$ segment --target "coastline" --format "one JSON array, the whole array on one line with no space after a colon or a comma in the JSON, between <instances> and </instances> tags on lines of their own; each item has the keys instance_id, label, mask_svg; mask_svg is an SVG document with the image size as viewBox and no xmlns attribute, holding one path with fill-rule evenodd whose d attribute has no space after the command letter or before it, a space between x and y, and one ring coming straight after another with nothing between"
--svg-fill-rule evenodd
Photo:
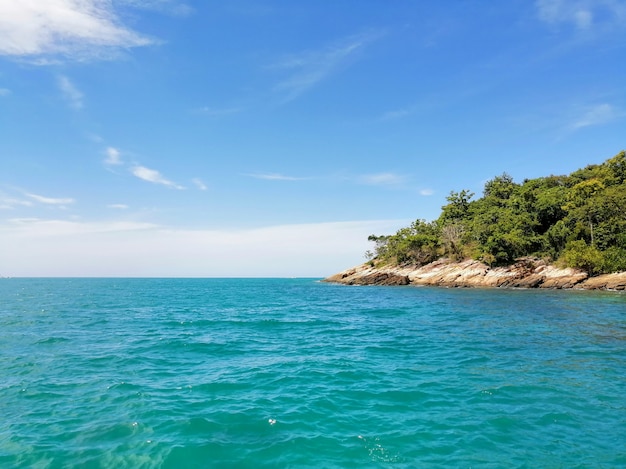
<instances>
[{"instance_id":1,"label":"coastline","mask_svg":"<svg viewBox=\"0 0 626 469\"><path fill-rule=\"evenodd\" d=\"M452 262L446 259L441 259L422 266L373 266L367 263L347 269L324 279L324 282L352 285L406 285L451 287L514 288L578 289L585 290L607 290L622 291L626 290L626 272L607 274L591 277L584 271L570 268L558 268L541 259L531 258L524 258L509 266L492 268L476 260L468 260L460 262Z\"/></svg>"}]
</instances>

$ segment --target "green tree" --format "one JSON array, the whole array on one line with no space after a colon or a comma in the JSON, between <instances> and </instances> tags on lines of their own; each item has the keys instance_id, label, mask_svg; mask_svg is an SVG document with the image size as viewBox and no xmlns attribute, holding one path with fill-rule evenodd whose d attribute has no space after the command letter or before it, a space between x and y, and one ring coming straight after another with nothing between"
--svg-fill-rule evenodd
<instances>
[{"instance_id":1,"label":"green tree","mask_svg":"<svg viewBox=\"0 0 626 469\"><path fill-rule=\"evenodd\" d=\"M608 168L608 172L610 176L612 184L623 184L626 180L626 151L622 151L612 158L606 161L604 165Z\"/></svg>"},{"instance_id":2,"label":"green tree","mask_svg":"<svg viewBox=\"0 0 626 469\"><path fill-rule=\"evenodd\" d=\"M376 258L384 258L387 250L387 246L390 236L382 235L380 236L372 234L373 235L368 236L368 240L375 243L374 251L366 251L365 257L369 260Z\"/></svg>"},{"instance_id":3,"label":"green tree","mask_svg":"<svg viewBox=\"0 0 626 469\"><path fill-rule=\"evenodd\" d=\"M586 271L590 274L596 274L602 272L604 262L604 258L601 251L596 248L596 247L588 245L584 240L575 240L568 243L561 257L561 263L569 267L578 268Z\"/></svg>"},{"instance_id":4,"label":"green tree","mask_svg":"<svg viewBox=\"0 0 626 469\"><path fill-rule=\"evenodd\" d=\"M469 211L470 201L475 194L465 189L459 192L451 191L449 195L445 199L449 202L442 207L442 212L439 219L442 225L449 222L453 223L457 223L467 218Z\"/></svg>"},{"instance_id":5,"label":"green tree","mask_svg":"<svg viewBox=\"0 0 626 469\"><path fill-rule=\"evenodd\" d=\"M438 250L440 243L437 225L433 222L429 223L423 220L416 220L408 227L400 229L397 233L389 238L387 246L387 257L399 264L412 264L421 265L435 260L438 256Z\"/></svg>"},{"instance_id":6,"label":"green tree","mask_svg":"<svg viewBox=\"0 0 626 469\"><path fill-rule=\"evenodd\" d=\"M540 256L558 260L562 264L587 270L592 275L626 269L626 152L623 151L599 165L589 165L566 176L552 176L525 180L521 185L514 182L511 176L505 173L486 182L482 198L474 200L471 191L450 192L436 222L419 220L389 236L370 236L369 240L376 243L375 251L367 256L384 262L400 264L423 264L444 256L457 260L470 256L492 265L510 264L522 256Z\"/></svg>"},{"instance_id":7,"label":"green tree","mask_svg":"<svg viewBox=\"0 0 626 469\"><path fill-rule=\"evenodd\" d=\"M517 186L513 181L513 178L505 172L501 175L494 178L486 183L484 187L484 198L492 198L500 200L507 200L514 193Z\"/></svg>"}]
</instances>

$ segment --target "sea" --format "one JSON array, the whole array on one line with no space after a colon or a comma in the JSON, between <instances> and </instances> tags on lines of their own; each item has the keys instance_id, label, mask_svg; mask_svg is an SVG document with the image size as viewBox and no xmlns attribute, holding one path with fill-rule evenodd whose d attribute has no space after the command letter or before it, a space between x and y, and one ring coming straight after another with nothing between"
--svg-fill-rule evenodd
<instances>
[{"instance_id":1,"label":"sea","mask_svg":"<svg viewBox=\"0 0 626 469\"><path fill-rule=\"evenodd\" d=\"M316 279L236 279L0 278L0 468L610 468L626 468L626 293L606 292L347 286L323 283Z\"/></svg>"}]
</instances>

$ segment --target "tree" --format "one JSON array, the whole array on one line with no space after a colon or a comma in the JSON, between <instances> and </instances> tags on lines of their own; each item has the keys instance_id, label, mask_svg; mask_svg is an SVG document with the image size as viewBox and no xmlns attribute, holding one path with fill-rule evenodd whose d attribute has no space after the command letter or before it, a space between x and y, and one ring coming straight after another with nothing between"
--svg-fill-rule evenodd
<instances>
[{"instance_id":1,"label":"tree","mask_svg":"<svg viewBox=\"0 0 626 469\"><path fill-rule=\"evenodd\" d=\"M440 218L440 223L444 224L447 222L457 223L465 219L468 215L470 204L470 200L475 194L465 189L459 192L451 191L449 195L445 198L449 203L442 207L442 212Z\"/></svg>"},{"instance_id":2,"label":"tree","mask_svg":"<svg viewBox=\"0 0 626 469\"><path fill-rule=\"evenodd\" d=\"M410 264L421 265L435 260L438 256L438 249L440 244L438 228L435 222L429 223L423 220L416 220L408 227L400 229L397 233L389 238L387 248L386 257L392 260L398 264Z\"/></svg>"},{"instance_id":3,"label":"tree","mask_svg":"<svg viewBox=\"0 0 626 469\"><path fill-rule=\"evenodd\" d=\"M584 240L574 240L569 243L563 253L561 258L561 262L568 267L579 268L587 271L590 275L602 272L604 260L602 252L593 246L588 245Z\"/></svg>"},{"instance_id":4,"label":"tree","mask_svg":"<svg viewBox=\"0 0 626 469\"><path fill-rule=\"evenodd\" d=\"M570 219L576 221L584 220L588 223L589 231L588 233L591 245L594 246L594 222L596 222L597 212L597 208L593 201L596 195L602 192L605 187L602 181L597 178L592 178L580 182L573 187L568 192L568 202L565 207L570 213Z\"/></svg>"},{"instance_id":5,"label":"tree","mask_svg":"<svg viewBox=\"0 0 626 469\"><path fill-rule=\"evenodd\" d=\"M451 191L436 222L419 220L389 236L369 236L370 241L377 243L374 252L367 255L368 259L375 257L381 261L399 264L424 264L445 255L457 261L470 256L492 265L509 264L523 256L540 256L559 260L564 265L585 269L592 274L626 269L626 152L622 151L602 164L589 165L566 176L552 176L525 180L520 186L506 172L485 183L483 196L475 201L470 190Z\"/></svg>"},{"instance_id":6,"label":"tree","mask_svg":"<svg viewBox=\"0 0 626 469\"><path fill-rule=\"evenodd\" d=\"M606 161L605 164L608 169L610 175L613 180L613 184L623 184L626 180L626 151L622 151L612 158Z\"/></svg>"},{"instance_id":7,"label":"tree","mask_svg":"<svg viewBox=\"0 0 626 469\"><path fill-rule=\"evenodd\" d=\"M381 258L385 257L387 246L390 236L383 235L379 236L373 234L368 237L368 241L375 242L374 252L366 251L365 257L369 260L376 258Z\"/></svg>"},{"instance_id":8,"label":"tree","mask_svg":"<svg viewBox=\"0 0 626 469\"><path fill-rule=\"evenodd\" d=\"M513 182L513 178L505 172L501 175L496 177L486 183L484 187L484 197L489 199L489 197L502 200L508 199L513 193L517 185Z\"/></svg>"},{"instance_id":9,"label":"tree","mask_svg":"<svg viewBox=\"0 0 626 469\"><path fill-rule=\"evenodd\" d=\"M463 237L465 229L462 223L452 223L444 226L441 230L441 236L446 255L452 259L457 261L462 260L465 256L463 245Z\"/></svg>"}]
</instances>

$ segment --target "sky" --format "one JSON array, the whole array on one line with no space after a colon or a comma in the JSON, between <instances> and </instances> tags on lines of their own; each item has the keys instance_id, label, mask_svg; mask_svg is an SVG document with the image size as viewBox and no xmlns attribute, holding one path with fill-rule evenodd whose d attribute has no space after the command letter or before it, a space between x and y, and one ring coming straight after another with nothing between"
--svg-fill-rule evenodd
<instances>
[{"instance_id":1,"label":"sky","mask_svg":"<svg viewBox=\"0 0 626 469\"><path fill-rule=\"evenodd\" d=\"M468 189L480 197L485 181L505 172L521 183L524 179L571 172L586 165L600 163L626 148L626 0L395 0L298 0L0 0L0 276L285 277L324 277L363 262L370 234L391 234L416 219L436 220L449 192Z\"/></svg>"}]
</instances>

